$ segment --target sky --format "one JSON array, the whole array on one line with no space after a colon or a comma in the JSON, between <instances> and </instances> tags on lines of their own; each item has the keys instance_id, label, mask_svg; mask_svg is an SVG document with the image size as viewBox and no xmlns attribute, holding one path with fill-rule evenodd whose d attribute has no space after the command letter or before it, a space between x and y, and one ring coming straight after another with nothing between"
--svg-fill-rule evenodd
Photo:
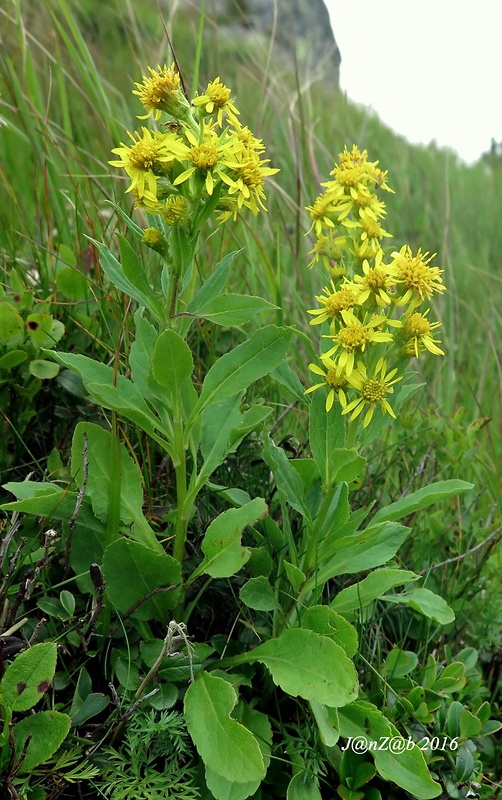
<instances>
[{"instance_id":1,"label":"sky","mask_svg":"<svg viewBox=\"0 0 502 800\"><path fill-rule=\"evenodd\" d=\"M456 151L465 162L472 163L490 147L492 137L502 143L502 2L498 0L413 0L358 0L357 4L342 0L324 0L330 13L334 35L341 53L340 86L351 100L371 107L386 124L413 143L427 144L433 140Z\"/></svg>"}]
</instances>

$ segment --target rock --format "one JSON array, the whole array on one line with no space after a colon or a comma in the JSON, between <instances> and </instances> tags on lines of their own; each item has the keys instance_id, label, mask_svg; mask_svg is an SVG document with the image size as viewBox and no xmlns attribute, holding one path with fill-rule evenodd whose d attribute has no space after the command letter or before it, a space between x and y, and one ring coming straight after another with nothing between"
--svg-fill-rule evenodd
<instances>
[{"instance_id":1,"label":"rock","mask_svg":"<svg viewBox=\"0 0 502 800\"><path fill-rule=\"evenodd\" d=\"M288 70L292 67L296 58L301 79L315 80L320 79L327 80L338 89L341 56L333 34L328 10L323 0L206 0L206 13L211 21L216 24L221 35L231 37L236 42L243 36L256 52L263 50L264 57L268 53L272 36L274 39L274 55L279 58L279 63L284 63L284 54L289 58ZM201 6L193 0L179 0L179 6L189 8L193 11Z\"/></svg>"}]
</instances>

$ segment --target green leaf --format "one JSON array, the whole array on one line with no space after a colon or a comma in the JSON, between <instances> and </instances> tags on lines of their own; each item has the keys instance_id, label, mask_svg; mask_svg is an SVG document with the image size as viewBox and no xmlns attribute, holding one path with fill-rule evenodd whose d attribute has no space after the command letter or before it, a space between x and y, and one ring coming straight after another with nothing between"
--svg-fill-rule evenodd
<instances>
[{"instance_id":1,"label":"green leaf","mask_svg":"<svg viewBox=\"0 0 502 800\"><path fill-rule=\"evenodd\" d=\"M216 324L224 326L240 326L254 319L257 314L269 311L276 310L278 307L260 297L249 295L243 295L228 293L212 299L200 306L196 312L192 312L194 316L206 319Z\"/></svg>"},{"instance_id":2,"label":"green leaf","mask_svg":"<svg viewBox=\"0 0 502 800\"><path fill-rule=\"evenodd\" d=\"M13 662L8 665L1 682L1 689L6 705L14 711L26 711L34 707L48 690L54 677L57 657L57 645L51 641L34 645L17 656Z\"/></svg>"},{"instance_id":3,"label":"green leaf","mask_svg":"<svg viewBox=\"0 0 502 800\"><path fill-rule=\"evenodd\" d=\"M107 277L115 287L134 299L141 305L149 309L152 314L158 319L162 320L162 312L159 302L151 290L147 291L143 285L142 288L134 285L125 274L124 270L121 264L113 255L106 245L88 237L97 248L99 253L100 263ZM134 255L132 248L128 245L131 253ZM142 282L137 279L136 283Z\"/></svg>"},{"instance_id":4,"label":"green leaf","mask_svg":"<svg viewBox=\"0 0 502 800\"><path fill-rule=\"evenodd\" d=\"M91 679L86 669L82 668L79 674L69 714L71 718L73 726L78 726L99 713L106 708L109 703L109 698L101 693L93 693Z\"/></svg>"},{"instance_id":5,"label":"green leaf","mask_svg":"<svg viewBox=\"0 0 502 800\"><path fill-rule=\"evenodd\" d=\"M89 283L85 275L77 270L75 267L65 266L57 266L57 287L59 292L61 292L64 298L73 302L79 302L86 301L89 297Z\"/></svg>"},{"instance_id":6,"label":"green leaf","mask_svg":"<svg viewBox=\"0 0 502 800\"><path fill-rule=\"evenodd\" d=\"M183 339L172 329L167 329L160 334L155 343L151 359L152 373L155 380L162 386L167 388L174 394L178 395L183 381L190 378L194 368L191 350Z\"/></svg>"},{"instance_id":7,"label":"green leaf","mask_svg":"<svg viewBox=\"0 0 502 800\"><path fill-rule=\"evenodd\" d=\"M265 442L262 453L265 462L269 467L273 473L277 487L291 507L298 511L310 520L310 513L304 501L304 494L305 494L303 481L297 471L289 461L283 449L276 446L269 436Z\"/></svg>"},{"instance_id":8,"label":"green leaf","mask_svg":"<svg viewBox=\"0 0 502 800\"><path fill-rule=\"evenodd\" d=\"M195 316L200 307L206 304L223 293L227 282L231 265L235 258L241 251L241 250L228 253L219 263L211 276L203 283L185 309L188 314ZM188 315L180 319L180 324L179 331L184 337L189 329L193 318Z\"/></svg>"},{"instance_id":9,"label":"green leaf","mask_svg":"<svg viewBox=\"0 0 502 800\"><path fill-rule=\"evenodd\" d=\"M15 308L9 302L0 302L0 346L3 345L10 347L14 347L22 343L24 336L24 321Z\"/></svg>"},{"instance_id":10,"label":"green leaf","mask_svg":"<svg viewBox=\"0 0 502 800\"><path fill-rule=\"evenodd\" d=\"M306 772L301 772L292 777L287 790L287 800L321 800L321 795L317 779L312 775Z\"/></svg>"},{"instance_id":11,"label":"green leaf","mask_svg":"<svg viewBox=\"0 0 502 800\"><path fill-rule=\"evenodd\" d=\"M387 655L383 669L383 674L390 679L403 677L415 669L418 663L418 656L414 653L410 651L405 651L396 647L394 647Z\"/></svg>"},{"instance_id":12,"label":"green leaf","mask_svg":"<svg viewBox=\"0 0 502 800\"><path fill-rule=\"evenodd\" d=\"M196 571L197 574L205 573L214 578L230 577L240 570L250 557L251 553L248 547L242 547L241 540L242 533L248 525L252 525L267 514L268 510L265 501L261 498L256 498L239 508L229 509L221 514L211 522L202 541L201 548L205 558Z\"/></svg>"},{"instance_id":13,"label":"green leaf","mask_svg":"<svg viewBox=\"0 0 502 800\"><path fill-rule=\"evenodd\" d=\"M332 482L344 481L349 483L355 480L361 473L367 460L358 455L355 449L338 448L331 451L330 458L332 465L332 474L331 478Z\"/></svg>"},{"instance_id":14,"label":"green leaf","mask_svg":"<svg viewBox=\"0 0 502 800\"><path fill-rule=\"evenodd\" d=\"M33 481L24 481L20 482L10 482L3 485L4 489L14 494L18 499L18 501L2 504L0 510L25 512L33 515L66 520L70 519L74 510L77 499L76 493L66 491L56 484L40 483Z\"/></svg>"},{"instance_id":15,"label":"green leaf","mask_svg":"<svg viewBox=\"0 0 502 800\"><path fill-rule=\"evenodd\" d=\"M144 308L138 308L134 315L135 325L135 338L131 346L129 354L129 363L131 370L132 381L146 399L156 402L165 395L164 388L157 384L151 377L151 357L158 334L157 330L144 316Z\"/></svg>"},{"instance_id":16,"label":"green leaf","mask_svg":"<svg viewBox=\"0 0 502 800\"><path fill-rule=\"evenodd\" d=\"M185 695L184 706L186 724L190 735L206 767L227 780L239 784L261 781L266 771L263 757L258 741L248 729L234 719L230 715L237 702L237 695L233 687L224 679L201 672L197 678L189 687Z\"/></svg>"},{"instance_id":17,"label":"green leaf","mask_svg":"<svg viewBox=\"0 0 502 800\"><path fill-rule=\"evenodd\" d=\"M322 742L328 747L334 747L338 742L340 736L339 729L339 723L338 710L335 708L330 708L315 701L311 701L310 705L317 724Z\"/></svg>"},{"instance_id":18,"label":"green leaf","mask_svg":"<svg viewBox=\"0 0 502 800\"><path fill-rule=\"evenodd\" d=\"M30 373L35 377L43 380L46 379L51 379L57 376L60 368L58 364L42 359L35 359L30 362L29 369Z\"/></svg>"},{"instance_id":19,"label":"green leaf","mask_svg":"<svg viewBox=\"0 0 502 800\"><path fill-rule=\"evenodd\" d=\"M324 485L329 486L335 482L334 473L335 465L332 458L332 451L343 447L345 440L345 419L335 410L327 414L325 407L325 398L322 392L315 392L312 397L309 415L309 438L313 457L319 469Z\"/></svg>"},{"instance_id":20,"label":"green leaf","mask_svg":"<svg viewBox=\"0 0 502 800\"><path fill-rule=\"evenodd\" d=\"M306 609L301 615L301 627L314 631L330 638L338 645L342 647L349 658L353 658L358 649L358 638L356 629L343 617L332 610L329 606L323 605L316 605Z\"/></svg>"},{"instance_id":21,"label":"green leaf","mask_svg":"<svg viewBox=\"0 0 502 800\"><path fill-rule=\"evenodd\" d=\"M375 570L361 581L340 591L329 606L343 615L365 607L374 600L380 598L390 589L397 585L418 580L419 576L410 571L390 568L384 568Z\"/></svg>"},{"instance_id":22,"label":"green leaf","mask_svg":"<svg viewBox=\"0 0 502 800\"><path fill-rule=\"evenodd\" d=\"M436 482L422 488L417 491L378 511L372 520L372 524L386 520L398 520L407 515L414 513L435 503L466 492L474 488L473 484L457 479Z\"/></svg>"},{"instance_id":23,"label":"green leaf","mask_svg":"<svg viewBox=\"0 0 502 800\"><path fill-rule=\"evenodd\" d=\"M201 452L204 459L204 463L201 472L205 476L209 476L224 460L229 449L231 431L238 426L242 419L242 415L239 409L242 393L235 396L229 397L220 403L215 403L203 410L201 414Z\"/></svg>"},{"instance_id":24,"label":"green leaf","mask_svg":"<svg viewBox=\"0 0 502 800\"><path fill-rule=\"evenodd\" d=\"M143 264L135 252L127 239L121 233L116 233L119 243L121 267L125 277L129 282L151 300L155 296L150 286L146 277Z\"/></svg>"},{"instance_id":25,"label":"green leaf","mask_svg":"<svg viewBox=\"0 0 502 800\"><path fill-rule=\"evenodd\" d=\"M31 737L26 749L24 760L19 773L28 773L40 764L48 760L59 748L68 734L71 724L70 717L60 712L51 710L40 712L26 717L16 724L13 729L14 744L17 758L22 754L29 736Z\"/></svg>"},{"instance_id":26,"label":"green leaf","mask_svg":"<svg viewBox=\"0 0 502 800\"><path fill-rule=\"evenodd\" d=\"M340 736L366 739L369 745L374 742L374 747L367 747L373 758L379 775L386 780L396 784L420 800L430 800L439 796L442 792L441 786L433 780L429 772L422 752L416 745L401 753L394 753L389 750L379 749L383 737L401 737L397 729L391 724L377 707L365 701L357 701L338 710Z\"/></svg>"},{"instance_id":27,"label":"green leaf","mask_svg":"<svg viewBox=\"0 0 502 800\"><path fill-rule=\"evenodd\" d=\"M90 693L81 704L80 708L71 715L72 726L80 726L89 719L99 714L109 705L110 699L102 693Z\"/></svg>"},{"instance_id":28,"label":"green leaf","mask_svg":"<svg viewBox=\"0 0 502 800\"><path fill-rule=\"evenodd\" d=\"M155 438L155 428L162 430L161 423L153 414L144 399L140 391L132 382L121 375L116 374L114 369L85 356L77 354L69 354L58 351L52 354L57 361L69 369L79 373L88 391L96 402L106 408L117 411L137 425L143 430Z\"/></svg>"},{"instance_id":29,"label":"green leaf","mask_svg":"<svg viewBox=\"0 0 502 800\"><path fill-rule=\"evenodd\" d=\"M294 592L296 593L304 583L306 579L305 575L301 569L295 565L290 563L284 560L283 565L288 579Z\"/></svg>"},{"instance_id":30,"label":"green leaf","mask_svg":"<svg viewBox=\"0 0 502 800\"><path fill-rule=\"evenodd\" d=\"M107 520L112 489L117 483L119 477L114 471L116 467L113 456L113 434L100 426L86 422L79 422L75 428L72 444L71 472L78 486L82 485L84 470L84 452L86 452L87 470L86 494L90 499L94 513L103 523ZM142 476L137 466L121 442L119 446L120 459L120 518L125 525L133 525L129 535L163 556L164 550L144 516L142 511L143 499Z\"/></svg>"},{"instance_id":31,"label":"green leaf","mask_svg":"<svg viewBox=\"0 0 502 800\"><path fill-rule=\"evenodd\" d=\"M41 312L36 312L31 314L26 318L28 334L34 345L39 348L52 348L62 337L64 333L64 325L60 322L56 320L49 314Z\"/></svg>"},{"instance_id":32,"label":"green leaf","mask_svg":"<svg viewBox=\"0 0 502 800\"><path fill-rule=\"evenodd\" d=\"M255 610L267 611L271 611L280 607L275 596L273 588L266 577L261 576L248 580L241 588L239 592L240 600L248 607Z\"/></svg>"},{"instance_id":33,"label":"green leaf","mask_svg":"<svg viewBox=\"0 0 502 800\"><path fill-rule=\"evenodd\" d=\"M410 592L386 596L382 598L385 601L402 605L405 605L443 625L449 624L455 620L455 615L453 611L442 597L425 588L416 588Z\"/></svg>"},{"instance_id":34,"label":"green leaf","mask_svg":"<svg viewBox=\"0 0 502 800\"><path fill-rule=\"evenodd\" d=\"M322 584L336 576L343 574L351 574L368 570L381 565L393 558L400 547L410 533L410 529L396 522L383 522L351 536L347 536L333 541L332 546L323 551L323 556L326 560L329 554L330 560L320 566L316 574L309 579L303 588L302 593L312 590L316 586Z\"/></svg>"},{"instance_id":35,"label":"green leaf","mask_svg":"<svg viewBox=\"0 0 502 800\"><path fill-rule=\"evenodd\" d=\"M153 619L165 621L168 610L175 606L179 597L181 582L181 568L178 562L164 552L160 553L137 542L122 538L112 543L105 551L103 562L103 573L109 598L114 607L121 613L127 612L151 592L171 586L171 590L159 592L141 604L134 613L134 617L144 620Z\"/></svg>"},{"instance_id":36,"label":"green leaf","mask_svg":"<svg viewBox=\"0 0 502 800\"><path fill-rule=\"evenodd\" d=\"M285 388L298 400L304 405L308 405L308 402L304 392L304 388L298 377L297 373L292 370L285 360L284 360L270 373L271 377Z\"/></svg>"},{"instance_id":37,"label":"green leaf","mask_svg":"<svg viewBox=\"0 0 502 800\"><path fill-rule=\"evenodd\" d=\"M256 331L251 337L228 353L220 357L210 369L205 378L202 388L196 413L206 406L237 394L259 379L271 372L281 361L284 357L288 348L292 334L287 329L269 325Z\"/></svg>"},{"instance_id":38,"label":"green leaf","mask_svg":"<svg viewBox=\"0 0 502 800\"><path fill-rule=\"evenodd\" d=\"M269 767L272 741L272 731L270 723L266 715L251 708L243 703L239 703L233 716L256 736L264 761L265 768ZM258 790L261 783L261 778L255 781L243 783L236 783L224 778L206 766L205 773L206 783L212 794L218 800L242 800L254 794Z\"/></svg>"},{"instance_id":39,"label":"green leaf","mask_svg":"<svg viewBox=\"0 0 502 800\"><path fill-rule=\"evenodd\" d=\"M358 678L353 664L342 649L332 639L309 630L296 628L284 631L280 636L256 647L248 656L248 661L261 661L270 671L274 682L288 694L310 700L315 700L330 707L339 707L351 702L358 695Z\"/></svg>"},{"instance_id":40,"label":"green leaf","mask_svg":"<svg viewBox=\"0 0 502 800\"><path fill-rule=\"evenodd\" d=\"M482 723L477 717L466 709L463 709L460 713L459 717L460 729L460 736L464 739L468 739L475 738L481 735Z\"/></svg>"},{"instance_id":41,"label":"green leaf","mask_svg":"<svg viewBox=\"0 0 502 800\"><path fill-rule=\"evenodd\" d=\"M13 350L6 353L0 358L0 370L10 370L27 360L28 356L24 350Z\"/></svg>"},{"instance_id":42,"label":"green leaf","mask_svg":"<svg viewBox=\"0 0 502 800\"><path fill-rule=\"evenodd\" d=\"M465 666L462 662L453 662L445 667L438 675L432 687L432 691L447 694L451 694L460 691L465 685L467 681Z\"/></svg>"}]
</instances>

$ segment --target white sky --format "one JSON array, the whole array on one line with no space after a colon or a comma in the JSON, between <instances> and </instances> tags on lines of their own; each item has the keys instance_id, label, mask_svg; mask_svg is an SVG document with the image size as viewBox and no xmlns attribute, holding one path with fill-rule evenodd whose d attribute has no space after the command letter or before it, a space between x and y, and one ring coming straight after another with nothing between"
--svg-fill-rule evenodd
<instances>
[{"instance_id":1,"label":"white sky","mask_svg":"<svg viewBox=\"0 0 502 800\"><path fill-rule=\"evenodd\" d=\"M468 163L475 161L490 145L492 137L502 143L502 0L412 0L358 0L352 3L347 0L324 0L330 12L335 37L342 56L340 79L341 87L353 101L372 107L382 121L414 143L428 143L435 139L438 145L452 147Z\"/></svg>"}]
</instances>

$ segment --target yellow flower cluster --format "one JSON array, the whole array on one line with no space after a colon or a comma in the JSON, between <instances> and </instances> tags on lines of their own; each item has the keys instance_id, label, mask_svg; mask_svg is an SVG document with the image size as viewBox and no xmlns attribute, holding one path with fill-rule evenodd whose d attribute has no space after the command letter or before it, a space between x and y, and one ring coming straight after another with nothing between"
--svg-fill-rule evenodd
<instances>
[{"instance_id":1,"label":"yellow flower cluster","mask_svg":"<svg viewBox=\"0 0 502 800\"><path fill-rule=\"evenodd\" d=\"M312 316L311 325L324 325L327 332L321 337L329 343L320 357L321 365L309 363L309 369L323 380L308 388L306 394L323 387L327 387L326 410L331 411L336 399L353 421L364 411L363 427L369 425L376 408L396 417L387 397L393 393L393 385L402 380L408 360L426 351L436 355L444 354L433 335L441 323L428 321L429 309L417 310L436 293L443 293L442 270L431 264L435 256L418 250L415 254L407 244L387 256L383 248L386 239L392 235L381 226L387 210L378 193L382 191L393 192L387 183L387 173L378 168L378 162L369 162L367 150L361 151L354 145L351 151L345 148L331 174L333 179L321 184L324 191L307 209L316 238L309 267L321 262L332 278L316 298L320 306L307 312Z\"/></svg>"},{"instance_id":2,"label":"yellow flower cluster","mask_svg":"<svg viewBox=\"0 0 502 800\"><path fill-rule=\"evenodd\" d=\"M162 131L142 127L140 132L128 133L130 142L112 150L119 158L109 162L112 166L124 169L131 181L126 191L133 193L136 206L160 215L169 226L179 219L191 220L210 198L220 221L235 219L242 208L249 208L254 215L265 208L264 178L279 171L268 166L269 160L263 157L265 148L261 140L254 137L250 130L239 122L239 112L232 99L230 90L217 78L209 83L204 94L196 97L190 105L182 90L180 76L173 65L147 69L150 73L142 79L133 93L138 96L147 113L138 119L153 118L159 120L163 112L169 117Z\"/></svg>"}]
</instances>

